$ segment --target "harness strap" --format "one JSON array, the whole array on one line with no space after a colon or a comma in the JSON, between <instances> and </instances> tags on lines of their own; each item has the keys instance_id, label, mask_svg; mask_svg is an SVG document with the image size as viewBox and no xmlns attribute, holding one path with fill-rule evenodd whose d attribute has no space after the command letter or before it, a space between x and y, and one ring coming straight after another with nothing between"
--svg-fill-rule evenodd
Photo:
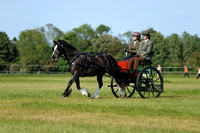
<instances>
[{"instance_id":1,"label":"harness strap","mask_svg":"<svg viewBox=\"0 0 200 133\"><path fill-rule=\"evenodd\" d=\"M85 73L87 73L88 69L91 68L95 68L95 66L100 67L97 69L109 69L107 70L112 69L117 69L113 66L115 65L113 63L111 67L108 67L105 63L104 65L100 65L91 61L90 55L87 53L78 52L78 54L72 61L68 63L70 67L73 66L79 66L85 68L84 71L84 73L82 75ZM82 61L82 57L81 59L80 55L84 54L85 54L86 58L87 64L83 64ZM79 58L80 56L80 63L74 63L75 60ZM113 60L111 59L110 59L109 55L108 58L111 62Z\"/></svg>"},{"instance_id":2,"label":"harness strap","mask_svg":"<svg viewBox=\"0 0 200 133\"><path fill-rule=\"evenodd\" d=\"M69 66L76 66L74 65L83 67L87 68L87 65L86 64L78 63L73 63Z\"/></svg>"}]
</instances>

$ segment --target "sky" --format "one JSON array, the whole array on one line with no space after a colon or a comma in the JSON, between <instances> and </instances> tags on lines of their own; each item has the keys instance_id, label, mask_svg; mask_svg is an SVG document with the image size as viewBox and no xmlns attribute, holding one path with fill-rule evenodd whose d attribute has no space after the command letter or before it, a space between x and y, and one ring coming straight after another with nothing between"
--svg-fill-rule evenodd
<instances>
[{"instance_id":1,"label":"sky","mask_svg":"<svg viewBox=\"0 0 200 133\"><path fill-rule=\"evenodd\" d=\"M0 0L0 32L6 32L10 39L13 39L13 36L19 38L20 32L24 31L28 29L33 29L41 27L47 24L52 24L59 29L65 33L84 24L89 24L93 29L97 28L101 24L111 27L111 34L115 36L126 33L128 31L140 32L149 29L147 28L152 28L157 31L161 32L162 35L167 36L176 33L180 35L185 31L190 34L193 35L197 34L199 37L200 28L199 23L200 25L200 0Z\"/></svg>"}]
</instances>

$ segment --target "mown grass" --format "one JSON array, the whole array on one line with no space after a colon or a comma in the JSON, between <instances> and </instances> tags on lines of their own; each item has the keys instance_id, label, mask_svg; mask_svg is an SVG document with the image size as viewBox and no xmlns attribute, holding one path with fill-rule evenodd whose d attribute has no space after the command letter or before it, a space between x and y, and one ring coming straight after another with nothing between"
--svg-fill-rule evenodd
<instances>
[{"instance_id":1,"label":"mown grass","mask_svg":"<svg viewBox=\"0 0 200 133\"><path fill-rule=\"evenodd\" d=\"M71 74L47 75L19 75L21 74L5 75L1 74L0 79L0 131L6 133L19 133L58 132L76 132L78 133L83 132L87 133L94 132L135 132L146 132L150 133L159 132L200 132L200 80L196 80L194 76L190 78L183 78L183 75L164 75L164 91L159 98L141 99L136 91L132 98L120 99L115 98L111 91L107 86L111 83L109 78L104 77L104 85L99 95L99 99L92 99L81 95L81 93L76 88L74 83L72 86L72 94L67 98L62 99L60 98L71 77ZM96 77L86 77L81 79L81 88L88 88L91 94L93 94L97 87Z\"/></svg>"}]
</instances>

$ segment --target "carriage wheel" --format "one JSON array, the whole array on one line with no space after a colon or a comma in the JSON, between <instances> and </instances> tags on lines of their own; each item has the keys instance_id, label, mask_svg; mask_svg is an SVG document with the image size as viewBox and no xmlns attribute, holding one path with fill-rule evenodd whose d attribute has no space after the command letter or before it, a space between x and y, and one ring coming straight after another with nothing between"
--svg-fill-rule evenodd
<instances>
[{"instance_id":1,"label":"carriage wheel","mask_svg":"<svg viewBox=\"0 0 200 133\"><path fill-rule=\"evenodd\" d=\"M156 68L152 67L147 67L143 69L142 69L139 74L137 78L136 83L137 90L139 94L142 98L159 97L160 95L163 91L163 81L162 77L160 73Z\"/></svg>"},{"instance_id":2,"label":"carriage wheel","mask_svg":"<svg viewBox=\"0 0 200 133\"><path fill-rule=\"evenodd\" d=\"M115 97L119 98L120 97L119 88L115 80L113 79L115 78L111 78L111 85L108 87L111 87L112 93L113 93ZM136 88L134 84L128 84L130 85L125 85L127 97L131 97L134 93Z\"/></svg>"}]
</instances>

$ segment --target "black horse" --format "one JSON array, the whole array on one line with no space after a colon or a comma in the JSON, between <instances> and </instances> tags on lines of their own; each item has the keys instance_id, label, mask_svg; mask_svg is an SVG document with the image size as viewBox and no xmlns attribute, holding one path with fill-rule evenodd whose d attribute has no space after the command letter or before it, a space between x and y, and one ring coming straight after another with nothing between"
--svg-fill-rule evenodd
<instances>
[{"instance_id":1,"label":"black horse","mask_svg":"<svg viewBox=\"0 0 200 133\"><path fill-rule=\"evenodd\" d=\"M52 48L53 52L51 57L53 61L54 60L55 60L59 57L64 54L65 58L70 66L70 72L71 72L73 76L71 80L69 81L66 89L62 95L62 98L67 97L71 94L71 89L69 89L71 85L72 85L75 80L77 88L83 95L90 97L90 93L85 89L81 89L79 79L79 77L90 76L97 76L98 86L98 87L92 98L95 98L98 94L100 90L103 85L102 78L105 73L107 73L114 78L117 83L118 83L120 94L125 97L125 89L123 81L120 78L120 70L119 72L117 61L111 56L107 54L103 53L99 53L92 56L91 56L87 53L83 53L78 51L75 47L69 44L63 40L57 40L59 41L54 41L54 47Z\"/></svg>"}]
</instances>

